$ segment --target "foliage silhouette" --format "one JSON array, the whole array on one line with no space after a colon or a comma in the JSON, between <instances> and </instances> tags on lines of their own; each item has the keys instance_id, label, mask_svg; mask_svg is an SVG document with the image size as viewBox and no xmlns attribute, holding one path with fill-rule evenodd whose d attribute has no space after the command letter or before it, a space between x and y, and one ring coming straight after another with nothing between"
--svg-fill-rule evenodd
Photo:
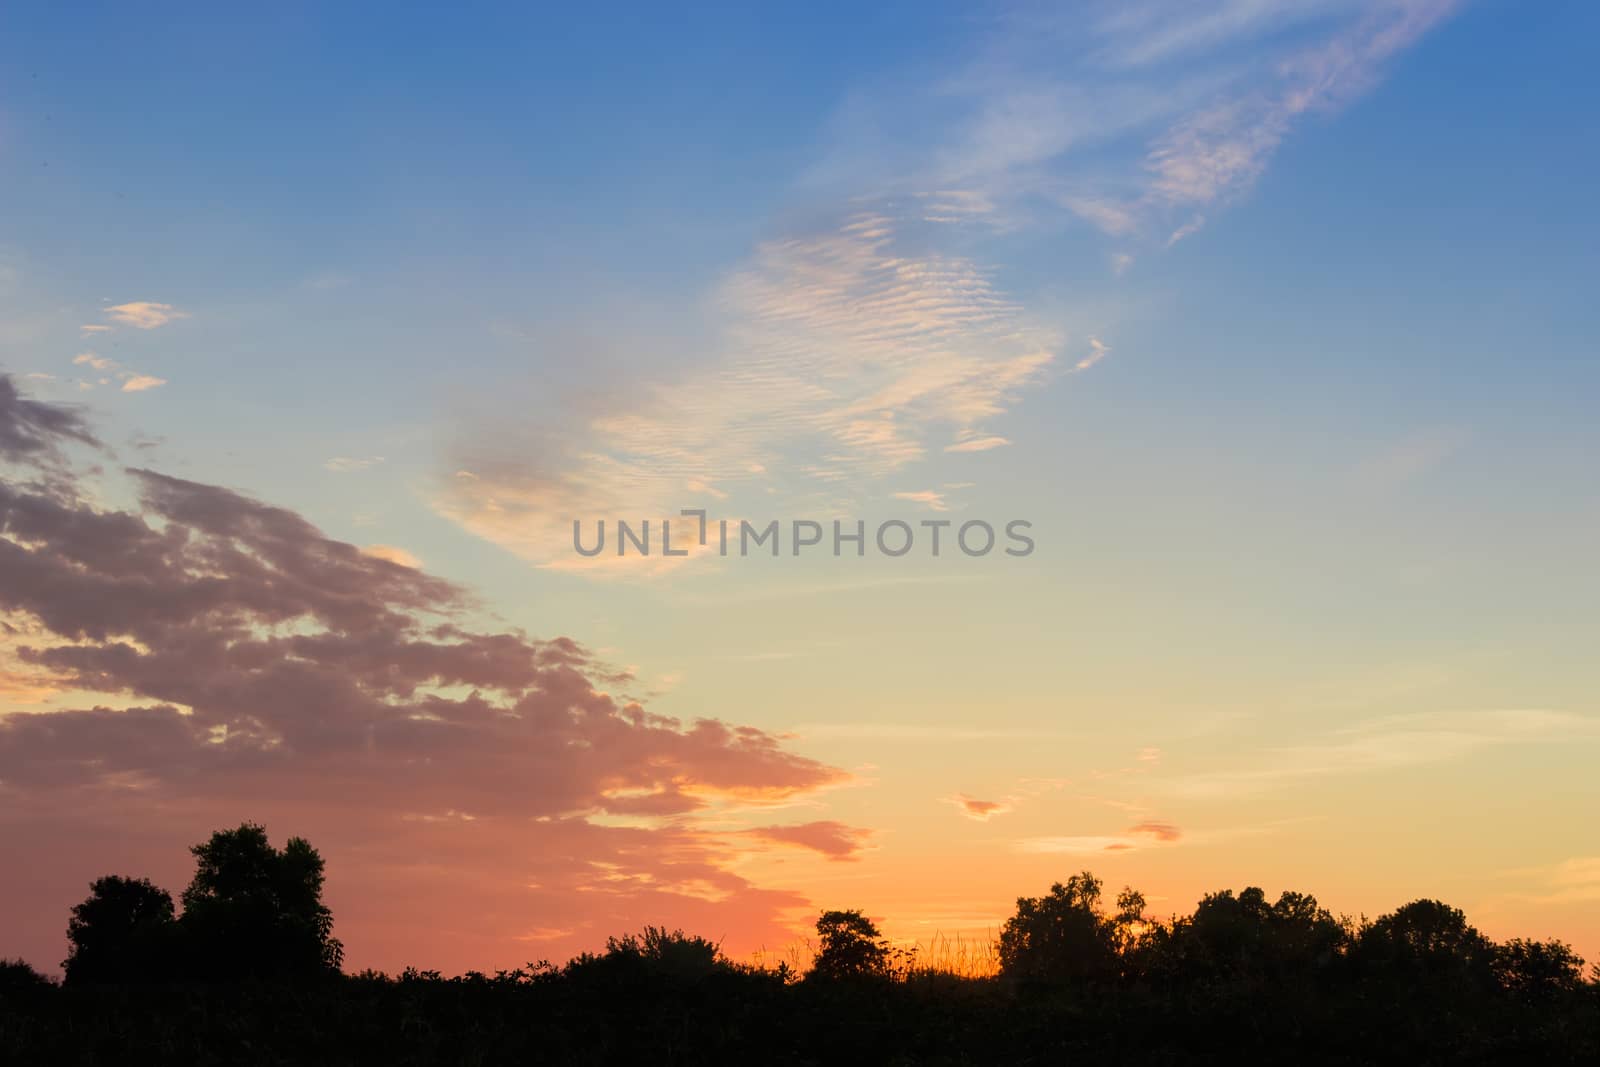
<instances>
[{"instance_id":1,"label":"foliage silhouette","mask_svg":"<svg viewBox=\"0 0 1600 1067\"><path fill-rule=\"evenodd\" d=\"M1017 899L1017 913L1006 922L999 936L999 955L1002 974L1013 979L1052 982L1105 978L1116 971L1121 929L1136 918L1135 909L1142 911L1143 898L1126 890L1118 902L1123 906L1117 917L1107 917L1100 909L1102 882L1086 870L1052 886L1046 897Z\"/></svg>"},{"instance_id":2,"label":"foliage silhouette","mask_svg":"<svg viewBox=\"0 0 1600 1067\"><path fill-rule=\"evenodd\" d=\"M108 875L92 882L90 896L72 908L67 933L71 953L63 963L66 981L71 983L158 980L170 977L176 962L176 927L171 894L147 880Z\"/></svg>"},{"instance_id":3,"label":"foliage silhouette","mask_svg":"<svg viewBox=\"0 0 1600 1067\"><path fill-rule=\"evenodd\" d=\"M337 971L344 955L342 943L332 936L332 914L320 899L324 881L324 860L304 838L291 837L281 851L272 847L262 826L246 822L233 830L219 831L190 850L197 859L197 870L182 896L183 910L181 924L191 951L191 963L201 975L218 978L308 976Z\"/></svg>"},{"instance_id":4,"label":"foliage silhouette","mask_svg":"<svg viewBox=\"0 0 1600 1067\"><path fill-rule=\"evenodd\" d=\"M815 925L819 941L819 949L813 961L810 975L821 980L851 978L881 978L890 975L892 957L891 948L874 923L858 910L834 910L822 912Z\"/></svg>"},{"instance_id":5,"label":"foliage silhouette","mask_svg":"<svg viewBox=\"0 0 1600 1067\"><path fill-rule=\"evenodd\" d=\"M26 994L46 991L55 985L54 981L36 970L23 959L0 959L0 995Z\"/></svg>"},{"instance_id":6,"label":"foliage silhouette","mask_svg":"<svg viewBox=\"0 0 1600 1067\"><path fill-rule=\"evenodd\" d=\"M708 939L657 926L609 939L603 952L506 971L452 977L410 967L394 979L373 971L339 976L329 914L321 902L323 861L303 840L275 851L260 828L247 823L194 848L198 868L178 919L161 889L129 878L103 878L73 914L69 981L58 986L22 963L0 963L0 1063L401 1064L534 1062L560 1064L842 1063L971 1064L1071 1062L1368 1064L1373 1063L1600 1063L1600 985L1584 977L1583 962L1562 942L1487 939L1450 906L1423 899L1361 924L1333 916L1308 894L1284 891L1273 903L1259 887L1208 893L1187 916L1150 917L1142 894L1125 888L1108 912L1099 879L1084 871L1037 898L1023 898L998 938L999 976L943 974L896 949L859 910L823 912L809 980L792 982L793 972L732 962ZM162 966L138 943L148 930L181 934L183 967L166 982L151 982ZM217 963L229 951L248 957L239 968Z\"/></svg>"},{"instance_id":7,"label":"foliage silhouette","mask_svg":"<svg viewBox=\"0 0 1600 1067\"><path fill-rule=\"evenodd\" d=\"M1147 932L1139 954L1143 967L1161 969L1170 977L1187 979L1276 980L1290 976L1315 977L1333 965L1349 939L1350 928L1319 906L1314 896L1291 891L1282 893L1276 903L1268 904L1263 890L1250 886L1236 895L1230 890L1209 894L1199 902L1193 914Z\"/></svg>"},{"instance_id":8,"label":"foliage silhouette","mask_svg":"<svg viewBox=\"0 0 1600 1067\"><path fill-rule=\"evenodd\" d=\"M648 977L653 979L682 982L699 980L734 967L721 953L717 944L702 937L686 935L681 929L670 931L648 925L642 933L608 938L605 953L598 955L585 953L572 960L564 971L570 978L604 974L626 978Z\"/></svg>"}]
</instances>

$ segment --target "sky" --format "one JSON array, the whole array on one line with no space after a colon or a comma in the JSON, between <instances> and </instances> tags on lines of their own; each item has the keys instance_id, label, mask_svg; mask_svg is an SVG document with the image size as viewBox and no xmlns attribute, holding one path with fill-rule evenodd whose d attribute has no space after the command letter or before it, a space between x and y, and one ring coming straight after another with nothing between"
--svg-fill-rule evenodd
<instances>
[{"instance_id":1,"label":"sky","mask_svg":"<svg viewBox=\"0 0 1600 1067\"><path fill-rule=\"evenodd\" d=\"M793 945L820 908L862 907L898 940L986 936L1027 896L1086 867L1168 915L1223 887L1309 890L1335 913L1374 916L1420 896L1448 900L1492 936L1558 937L1600 958L1600 720L1596 449L1597 108L1592 4L1429 0L1133 0L1124 3L702 6L390 8L12 5L0 18L0 831L3 953L58 964L68 910L98 874L146 875L177 892L191 873L187 846L247 818L319 846L349 966L491 969L568 956L647 923L685 927L740 957ZM653 552L616 554L617 524L650 520ZM739 550L739 528L777 521L780 546Z\"/></svg>"}]
</instances>

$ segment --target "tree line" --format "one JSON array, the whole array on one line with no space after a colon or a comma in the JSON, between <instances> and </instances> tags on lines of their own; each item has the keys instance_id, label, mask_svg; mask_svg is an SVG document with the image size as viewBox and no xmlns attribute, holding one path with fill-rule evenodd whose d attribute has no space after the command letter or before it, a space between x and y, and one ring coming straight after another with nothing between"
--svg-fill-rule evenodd
<instances>
[{"instance_id":1,"label":"tree line","mask_svg":"<svg viewBox=\"0 0 1600 1067\"><path fill-rule=\"evenodd\" d=\"M710 939L653 926L609 939L604 949L568 961L448 978L429 970L343 975L343 951L323 900L324 860L304 838L274 849L263 827L247 823L192 847L197 870L178 900L146 879L110 876L95 881L86 900L71 909L60 986L20 962L0 964L0 1060L54 1049L68 1062L94 1062L92 1033L119 1050L153 1041L159 1054L200 1062L301 1062L292 1054L252 1059L250 1051L303 1039L308 1062L368 1062L362 1050L385 1047L388 1062L452 1062L461 1051L536 1050L552 1062L623 1062L645 1053L664 1062L744 1061L754 1039L786 1042L765 1056L773 1062L907 1062L1030 1062L1055 1053L1136 1049L1140 1063L1158 1061L1163 1050L1183 1061L1248 1048L1315 1062L1600 1062L1600 967L1586 977L1583 960L1560 940L1489 939L1449 904L1422 898L1372 920L1334 916L1310 894L1286 890L1273 900L1257 887L1208 893L1189 914L1157 920L1138 891L1126 887L1108 904L1103 883L1087 870L1017 903L995 941L995 975L955 976L888 940L860 909L821 912L809 966L731 961ZM423 1026L432 1043L386 1045L386 1021Z\"/></svg>"}]
</instances>

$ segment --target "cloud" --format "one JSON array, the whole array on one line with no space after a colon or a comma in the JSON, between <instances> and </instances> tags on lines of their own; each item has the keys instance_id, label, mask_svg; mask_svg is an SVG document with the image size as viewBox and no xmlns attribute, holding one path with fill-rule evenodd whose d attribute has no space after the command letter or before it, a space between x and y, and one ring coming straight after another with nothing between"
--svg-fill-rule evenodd
<instances>
[{"instance_id":1,"label":"cloud","mask_svg":"<svg viewBox=\"0 0 1600 1067\"><path fill-rule=\"evenodd\" d=\"M112 327L101 324L84 324L79 327L80 331L85 334L94 334L110 332Z\"/></svg>"},{"instance_id":2,"label":"cloud","mask_svg":"<svg viewBox=\"0 0 1600 1067\"><path fill-rule=\"evenodd\" d=\"M1524 880L1535 880L1540 887L1539 891L1509 894L1517 899L1532 901L1545 904L1562 903L1584 903L1600 901L1600 856L1581 856L1567 859L1549 866L1516 870L1507 873Z\"/></svg>"},{"instance_id":3,"label":"cloud","mask_svg":"<svg viewBox=\"0 0 1600 1067\"><path fill-rule=\"evenodd\" d=\"M1014 10L991 18L965 61L924 93L879 94L851 105L872 120L855 124L889 140L895 130L937 131L935 148L899 143L894 171L866 168L863 178L956 184L983 198L996 229L1033 227L1060 211L1118 239L1163 238L1170 245L1198 230L1205 209L1231 201L1249 188L1296 125L1311 114L1335 112L1376 85L1388 63L1455 11L1456 0L1316 0L1296 4L1254 0L1136 0ZM869 162L883 159L883 148L848 142L834 151ZM849 171L841 159L832 169Z\"/></svg>"},{"instance_id":4,"label":"cloud","mask_svg":"<svg viewBox=\"0 0 1600 1067\"><path fill-rule=\"evenodd\" d=\"M1038 837L1023 839L1015 843L1019 851L1030 853L1074 855L1092 855L1098 853L1132 851L1140 849L1176 844L1183 836L1180 830L1171 824L1147 820L1127 828L1121 834Z\"/></svg>"},{"instance_id":5,"label":"cloud","mask_svg":"<svg viewBox=\"0 0 1600 1067\"><path fill-rule=\"evenodd\" d=\"M103 448L78 409L31 400L21 394L10 376L0 373L0 460L37 463L61 460L61 445L68 443L86 445L98 449Z\"/></svg>"},{"instance_id":6,"label":"cloud","mask_svg":"<svg viewBox=\"0 0 1600 1067\"><path fill-rule=\"evenodd\" d=\"M422 565L420 559L405 549L390 545L382 544L374 544L363 547L362 552L366 555L402 566L414 569L420 569Z\"/></svg>"},{"instance_id":7,"label":"cloud","mask_svg":"<svg viewBox=\"0 0 1600 1067\"><path fill-rule=\"evenodd\" d=\"M1094 366L1103 359L1111 350L1097 338L1090 337L1089 342L1090 352L1075 364L1074 370L1081 372Z\"/></svg>"},{"instance_id":8,"label":"cloud","mask_svg":"<svg viewBox=\"0 0 1600 1067\"><path fill-rule=\"evenodd\" d=\"M301 516L232 491L137 468L124 472L137 505L120 511L95 504L107 495L62 464L65 443L97 444L76 411L23 398L0 376L0 456L26 466L56 465L51 485L0 479L0 612L19 671L90 699L61 711L13 711L0 719L0 834L43 883L76 884L91 841L138 840L174 858L212 827L253 817L311 837L329 856L334 880L365 901L344 933L354 960L391 966L405 956L463 967L499 962L530 919L579 932L557 946L572 950L594 943L584 924L599 902L611 922L711 922L753 942L785 936L785 916L807 902L795 893L762 889L734 870L759 837L845 857L865 836L837 823L763 828L754 836L716 831L698 820L715 814L718 825L848 780L846 773L794 752L771 733L714 718L668 718L609 691L629 680L575 640L474 627L475 599L453 583L327 537ZM51 930L62 902L7 883L0 904L26 927ZM408 943L430 908L445 900L463 917L448 937L420 947ZM36 951L57 950L42 933Z\"/></svg>"},{"instance_id":9,"label":"cloud","mask_svg":"<svg viewBox=\"0 0 1600 1067\"><path fill-rule=\"evenodd\" d=\"M948 511L944 493L930 490L922 491L903 491L892 494L895 499L924 504L932 511Z\"/></svg>"},{"instance_id":10,"label":"cloud","mask_svg":"<svg viewBox=\"0 0 1600 1067\"><path fill-rule=\"evenodd\" d=\"M1176 842L1182 835L1178 828L1168 823L1145 821L1128 828L1125 832L1135 836L1144 836L1163 843Z\"/></svg>"},{"instance_id":11,"label":"cloud","mask_svg":"<svg viewBox=\"0 0 1600 1067\"><path fill-rule=\"evenodd\" d=\"M334 457L325 461L323 465L326 470L335 473L359 473L386 461L383 456L357 458L353 457Z\"/></svg>"},{"instance_id":12,"label":"cloud","mask_svg":"<svg viewBox=\"0 0 1600 1067\"><path fill-rule=\"evenodd\" d=\"M815 851L834 861L854 861L870 839L872 832L833 821L817 821L803 824L784 826L764 826L742 831L744 835L764 841L800 847Z\"/></svg>"},{"instance_id":13,"label":"cloud","mask_svg":"<svg viewBox=\"0 0 1600 1067\"><path fill-rule=\"evenodd\" d=\"M1204 215L1196 215L1191 219L1175 229L1167 238L1166 245L1169 248L1200 231L1204 226L1206 221Z\"/></svg>"},{"instance_id":14,"label":"cloud","mask_svg":"<svg viewBox=\"0 0 1600 1067\"><path fill-rule=\"evenodd\" d=\"M733 506L779 500L793 513L840 513L883 494L883 482L922 462L1010 445L998 424L1026 393L1050 379L1071 325L1030 309L1000 284L1010 235L1077 219L1117 238L1112 269L1123 269L1139 246L1178 241L1250 187L1282 140L1305 115L1336 110L1375 83L1388 62L1453 10L1448 0L1325 0L1298 7L1234 0L1199 6L1164 0L1015 11L991 17L940 79L887 79L851 96L849 121L800 183L810 197L804 217L831 221L779 230L728 271L706 300L709 328L688 355L653 338L670 373L590 395L530 429L522 409L463 427L451 464L477 477L443 480L432 502L438 513L540 566L569 560L572 517L663 516L712 489ZM604 566L571 565L593 576L660 573L662 568L638 556ZM1109 350L1097 339L1070 367L1086 371Z\"/></svg>"},{"instance_id":15,"label":"cloud","mask_svg":"<svg viewBox=\"0 0 1600 1067\"><path fill-rule=\"evenodd\" d=\"M961 742L981 740L1035 739L1064 736L1059 733L1028 729L937 725L851 722L847 723L807 723L794 728L794 735L806 739L855 739L909 741Z\"/></svg>"},{"instance_id":16,"label":"cloud","mask_svg":"<svg viewBox=\"0 0 1600 1067\"><path fill-rule=\"evenodd\" d=\"M529 440L515 430L473 435L452 467L471 471L473 478L451 478L441 489L436 508L481 535L541 565L569 556L572 518L670 515L709 486L730 499L769 488L782 491L787 507L839 511L840 502L956 440L955 451L973 451L1006 443L983 428L1047 373L1058 340L1053 332L1029 321L976 261L948 253L921 251L900 217L873 210L855 210L833 229L765 242L716 289L712 308L722 340L712 363L643 389L563 432Z\"/></svg>"},{"instance_id":17,"label":"cloud","mask_svg":"<svg viewBox=\"0 0 1600 1067\"><path fill-rule=\"evenodd\" d=\"M987 821L993 816L1006 813L1012 810L1012 804L1009 799L996 801L979 799L960 793L944 799L954 805L965 817L978 821Z\"/></svg>"},{"instance_id":18,"label":"cloud","mask_svg":"<svg viewBox=\"0 0 1600 1067\"><path fill-rule=\"evenodd\" d=\"M1503 710L1419 714L1378 719L1345 728L1312 742L1264 750L1255 766L1151 780L1150 787L1187 797L1247 795L1285 786L1297 781L1340 775L1384 772L1466 758L1492 749L1529 744L1592 744L1600 740L1600 718L1544 709L1507 709Z\"/></svg>"},{"instance_id":19,"label":"cloud","mask_svg":"<svg viewBox=\"0 0 1600 1067\"><path fill-rule=\"evenodd\" d=\"M944 451L954 453L980 452L1010 445L1011 441L1004 437L996 435L972 434L945 447Z\"/></svg>"},{"instance_id":20,"label":"cloud","mask_svg":"<svg viewBox=\"0 0 1600 1067\"><path fill-rule=\"evenodd\" d=\"M176 309L170 304L142 301L138 301L111 306L105 309L103 313L117 323L145 330L158 328L176 320L190 317L189 313Z\"/></svg>"},{"instance_id":21,"label":"cloud","mask_svg":"<svg viewBox=\"0 0 1600 1067\"><path fill-rule=\"evenodd\" d=\"M121 380L121 392L141 392L168 384L165 379L124 369L115 361L92 352L84 352L74 357L73 361L74 365L85 366L97 371L106 372ZM95 382L78 382L80 388L92 388L96 385L110 385L112 377L104 377Z\"/></svg>"}]
</instances>

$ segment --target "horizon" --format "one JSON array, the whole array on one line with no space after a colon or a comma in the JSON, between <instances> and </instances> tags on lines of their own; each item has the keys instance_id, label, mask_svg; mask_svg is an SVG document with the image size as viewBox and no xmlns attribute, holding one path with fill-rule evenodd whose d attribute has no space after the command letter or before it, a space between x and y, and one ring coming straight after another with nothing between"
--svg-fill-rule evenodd
<instances>
[{"instance_id":1,"label":"horizon","mask_svg":"<svg viewBox=\"0 0 1600 1067\"><path fill-rule=\"evenodd\" d=\"M631 11L626 22L485 6L461 13L99 8L11 10L0 47L0 520L0 848L17 874L0 886L6 953L57 972L70 908L102 874L146 877L176 893L190 876L189 845L246 820L319 848L347 969L493 971L603 948L607 937L653 925L712 938L736 960L797 945L823 909L862 909L897 944L992 937L1024 897L1084 869L1144 892L1152 917L1186 912L1213 890L1309 891L1335 915L1374 917L1416 898L1445 900L1491 937L1555 938L1600 959L1596 638L1600 363L1592 359L1600 225L1588 185L1600 146L1583 131L1600 98L1586 53L1600 10L1444 0L1331 0L1318 4L1140 2Z\"/></svg>"}]
</instances>

